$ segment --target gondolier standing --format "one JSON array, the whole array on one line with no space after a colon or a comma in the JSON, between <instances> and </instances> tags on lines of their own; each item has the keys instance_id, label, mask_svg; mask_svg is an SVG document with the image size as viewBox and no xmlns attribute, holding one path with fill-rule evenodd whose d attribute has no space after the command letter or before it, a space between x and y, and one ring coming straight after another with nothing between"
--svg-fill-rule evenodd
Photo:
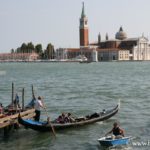
<instances>
[{"instance_id":1,"label":"gondolier standing","mask_svg":"<svg viewBox=\"0 0 150 150\"><path fill-rule=\"evenodd\" d=\"M35 112L36 114L34 118L35 118L35 121L39 121L40 119L40 115L41 111L40 108L44 108L43 103L42 105L41 97L39 95L38 99L35 100L34 103Z\"/></svg>"}]
</instances>

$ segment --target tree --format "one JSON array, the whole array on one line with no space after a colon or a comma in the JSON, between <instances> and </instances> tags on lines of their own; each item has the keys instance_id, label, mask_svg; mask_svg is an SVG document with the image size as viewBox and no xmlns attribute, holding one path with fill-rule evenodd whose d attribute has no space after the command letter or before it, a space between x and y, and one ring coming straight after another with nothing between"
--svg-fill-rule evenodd
<instances>
[{"instance_id":1,"label":"tree","mask_svg":"<svg viewBox=\"0 0 150 150\"><path fill-rule=\"evenodd\" d=\"M45 49L44 55L46 59L54 59L55 51L54 52L54 47L50 42L47 46L46 51Z\"/></svg>"},{"instance_id":2,"label":"tree","mask_svg":"<svg viewBox=\"0 0 150 150\"><path fill-rule=\"evenodd\" d=\"M41 44L37 44L35 47L35 52L39 54L42 54L43 50L42 49L42 45Z\"/></svg>"},{"instance_id":3,"label":"tree","mask_svg":"<svg viewBox=\"0 0 150 150\"><path fill-rule=\"evenodd\" d=\"M11 53L14 53L16 51L13 49L11 49Z\"/></svg>"},{"instance_id":4,"label":"tree","mask_svg":"<svg viewBox=\"0 0 150 150\"><path fill-rule=\"evenodd\" d=\"M21 51L20 47L18 47L15 52L18 53L22 52Z\"/></svg>"},{"instance_id":5,"label":"tree","mask_svg":"<svg viewBox=\"0 0 150 150\"><path fill-rule=\"evenodd\" d=\"M27 45L27 51L28 53L32 53L34 50L34 46L32 42L29 42Z\"/></svg>"},{"instance_id":6,"label":"tree","mask_svg":"<svg viewBox=\"0 0 150 150\"><path fill-rule=\"evenodd\" d=\"M23 43L20 48L22 53L26 53L27 51L27 44Z\"/></svg>"}]
</instances>

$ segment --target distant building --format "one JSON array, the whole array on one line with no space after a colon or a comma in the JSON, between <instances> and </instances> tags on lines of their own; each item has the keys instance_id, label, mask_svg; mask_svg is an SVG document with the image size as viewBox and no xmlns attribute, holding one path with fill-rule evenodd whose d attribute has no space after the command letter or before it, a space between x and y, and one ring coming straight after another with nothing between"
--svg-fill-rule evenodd
<instances>
[{"instance_id":1,"label":"distant building","mask_svg":"<svg viewBox=\"0 0 150 150\"><path fill-rule=\"evenodd\" d=\"M38 54L33 52L34 53L0 53L0 61L18 61L16 60L20 61L18 60L22 61L20 60L25 61L30 61L37 60L39 56Z\"/></svg>"},{"instance_id":2,"label":"distant building","mask_svg":"<svg viewBox=\"0 0 150 150\"><path fill-rule=\"evenodd\" d=\"M56 54L55 52L56 55L56 59L59 60L68 59L68 56L67 49L63 48L58 48L60 49L56 49Z\"/></svg>"},{"instance_id":3,"label":"distant building","mask_svg":"<svg viewBox=\"0 0 150 150\"><path fill-rule=\"evenodd\" d=\"M84 3L83 4L82 11L80 21L79 31L80 41L80 47L88 47L89 45L89 34L88 23L88 19L85 14Z\"/></svg>"},{"instance_id":4,"label":"distant building","mask_svg":"<svg viewBox=\"0 0 150 150\"><path fill-rule=\"evenodd\" d=\"M116 33L115 39L110 39L110 41L107 34L106 39L107 40L101 41L100 34L98 36L98 42L93 43L89 44L92 45L97 46L98 56L98 60L101 61L123 60L143 60L150 60L150 47L148 39L142 35L141 37L135 38L128 38L126 33L124 32L122 27L120 27L119 32Z\"/></svg>"},{"instance_id":5,"label":"distant building","mask_svg":"<svg viewBox=\"0 0 150 150\"><path fill-rule=\"evenodd\" d=\"M115 34L115 38L113 39L109 39L108 32L106 35L105 40L101 40L101 36L99 33L97 42L91 43L89 43L89 34L88 19L85 13L84 3L83 3L81 15L79 28L80 48L65 48L63 52L61 49L59 53L58 51L59 57L60 58L64 58L71 59L76 57L80 55L83 55L89 59L87 60L94 61L120 61L139 60L150 60L150 47L149 40L143 35L140 37L132 38L128 38L126 32L124 32L122 27L120 27L119 31Z\"/></svg>"},{"instance_id":6,"label":"distant building","mask_svg":"<svg viewBox=\"0 0 150 150\"><path fill-rule=\"evenodd\" d=\"M82 55L89 59L87 60L93 61L93 57L95 56L94 53L95 55L94 51L95 53L95 48L94 48L90 46L89 45L89 34L88 23L88 19L85 14L85 12L84 3L83 3L81 15L81 17L79 21L80 22L79 29L79 35L80 43L79 41L80 47L81 48L65 48L62 50L63 49L58 49L56 52L56 58L64 58L64 56L67 56L67 59L73 59L79 56L80 55ZM98 60L96 59L94 58L94 60Z\"/></svg>"}]
</instances>

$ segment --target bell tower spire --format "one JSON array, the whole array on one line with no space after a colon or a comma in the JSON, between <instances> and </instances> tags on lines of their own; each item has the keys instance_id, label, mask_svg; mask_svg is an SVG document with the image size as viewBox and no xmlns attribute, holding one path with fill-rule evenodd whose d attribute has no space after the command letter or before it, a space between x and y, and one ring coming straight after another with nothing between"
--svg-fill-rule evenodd
<instances>
[{"instance_id":1,"label":"bell tower spire","mask_svg":"<svg viewBox=\"0 0 150 150\"><path fill-rule=\"evenodd\" d=\"M83 5L82 8L81 18L87 17L85 15L84 6L84 2L81 4Z\"/></svg>"},{"instance_id":2,"label":"bell tower spire","mask_svg":"<svg viewBox=\"0 0 150 150\"><path fill-rule=\"evenodd\" d=\"M79 26L80 30L79 28L80 38L80 47L85 47L89 45L88 29L88 19L85 14L84 1L82 4L82 9L80 21L80 28Z\"/></svg>"}]
</instances>

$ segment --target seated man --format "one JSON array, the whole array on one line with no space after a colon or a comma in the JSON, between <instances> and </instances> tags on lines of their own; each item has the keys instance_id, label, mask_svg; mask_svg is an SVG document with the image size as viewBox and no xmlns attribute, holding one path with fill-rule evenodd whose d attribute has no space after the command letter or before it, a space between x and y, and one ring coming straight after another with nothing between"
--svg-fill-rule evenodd
<instances>
[{"instance_id":1,"label":"seated man","mask_svg":"<svg viewBox=\"0 0 150 150\"><path fill-rule=\"evenodd\" d=\"M66 113L68 114L62 113L63 114L59 116L55 121L58 123L68 123L75 122L75 120L71 115L71 113Z\"/></svg>"},{"instance_id":2,"label":"seated man","mask_svg":"<svg viewBox=\"0 0 150 150\"><path fill-rule=\"evenodd\" d=\"M90 119L99 117L100 115L99 114L95 112L96 113L93 113L90 117Z\"/></svg>"},{"instance_id":3,"label":"seated man","mask_svg":"<svg viewBox=\"0 0 150 150\"><path fill-rule=\"evenodd\" d=\"M75 120L71 115L71 113L68 113L68 119L70 123L75 122Z\"/></svg>"},{"instance_id":4,"label":"seated man","mask_svg":"<svg viewBox=\"0 0 150 150\"><path fill-rule=\"evenodd\" d=\"M108 132L105 136L107 136L109 134L113 133L113 137L114 135L116 139L119 138L125 137L124 136L124 130L120 128L117 122L116 121L113 125L113 126L112 130Z\"/></svg>"},{"instance_id":5,"label":"seated man","mask_svg":"<svg viewBox=\"0 0 150 150\"><path fill-rule=\"evenodd\" d=\"M64 123L64 120L61 115L56 119L56 123Z\"/></svg>"}]
</instances>

